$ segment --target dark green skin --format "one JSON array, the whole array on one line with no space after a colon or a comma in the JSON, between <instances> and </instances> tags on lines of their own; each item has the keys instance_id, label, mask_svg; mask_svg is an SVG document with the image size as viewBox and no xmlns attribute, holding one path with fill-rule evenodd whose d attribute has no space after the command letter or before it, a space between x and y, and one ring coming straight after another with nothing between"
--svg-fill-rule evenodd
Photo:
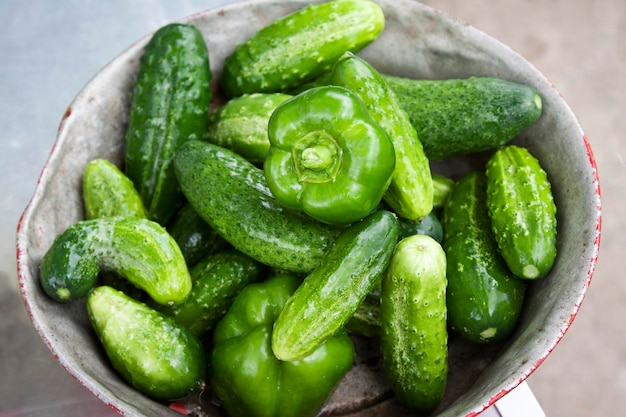
<instances>
[{"instance_id":1,"label":"dark green skin","mask_svg":"<svg viewBox=\"0 0 626 417\"><path fill-rule=\"evenodd\" d=\"M353 315L345 325L345 328L349 333L366 337L379 337L381 332L380 327L380 299L378 295L368 294L358 307Z\"/></svg>"},{"instance_id":2,"label":"dark green skin","mask_svg":"<svg viewBox=\"0 0 626 417\"><path fill-rule=\"evenodd\" d=\"M303 283L288 301L275 324L272 337L272 349L277 358L284 360L298 360L311 353L318 346L342 328L351 318L367 295L381 279L390 260L399 236L399 226L395 215L387 211L380 210L347 228L337 239L334 245L328 250L323 263L304 279Z\"/></svg>"},{"instance_id":3,"label":"dark green skin","mask_svg":"<svg viewBox=\"0 0 626 417\"><path fill-rule=\"evenodd\" d=\"M546 276L550 271L556 258L557 250L557 232L556 207L547 175L536 158L532 155L528 149L513 145L509 145L495 152L488 161L486 166L487 184L487 205L493 230L500 252L513 273L522 279L537 279Z\"/></svg>"},{"instance_id":4,"label":"dark green skin","mask_svg":"<svg viewBox=\"0 0 626 417\"><path fill-rule=\"evenodd\" d=\"M384 16L381 8L373 2L357 0L337 0L307 6L276 21L261 29L245 42L239 45L225 61L221 84L227 96L236 97L247 93L268 92L284 92L328 70L340 55L349 50L355 52L361 49L378 37L384 26Z\"/></svg>"},{"instance_id":5,"label":"dark green skin","mask_svg":"<svg viewBox=\"0 0 626 417\"><path fill-rule=\"evenodd\" d=\"M111 270L119 274L135 286L145 291L157 304L174 304L183 302L191 290L192 283L184 258L177 244L164 228L157 223L148 219L128 218L101 218L80 221L72 225L57 237L44 256L40 268L40 281L45 292L54 299L61 302L68 302L84 297L94 287L100 270Z\"/></svg>"},{"instance_id":6,"label":"dark green skin","mask_svg":"<svg viewBox=\"0 0 626 417\"><path fill-rule=\"evenodd\" d=\"M126 217L147 218L147 214L140 197L131 180L116 166L107 160L98 158L89 162L86 167L83 176L83 198L85 209L85 219L91 219L105 217Z\"/></svg>"},{"instance_id":7,"label":"dark green skin","mask_svg":"<svg viewBox=\"0 0 626 417\"><path fill-rule=\"evenodd\" d=\"M193 267L190 271L193 282L192 290L188 298L181 304L173 306L166 306L159 308L160 311L171 317L199 336L212 329L227 311L234 299L245 286L259 280L262 277L265 267L237 250L227 250L210 255Z\"/></svg>"},{"instance_id":8,"label":"dark green skin","mask_svg":"<svg viewBox=\"0 0 626 417\"><path fill-rule=\"evenodd\" d=\"M387 133L393 144L395 155L395 166L390 184L383 197L385 201L400 217L412 220L421 219L433 210L433 187L429 163L417 133L408 116L383 76L364 60L351 53L343 54L333 68L330 83L350 89L362 100L371 116Z\"/></svg>"},{"instance_id":9,"label":"dark green skin","mask_svg":"<svg viewBox=\"0 0 626 417\"><path fill-rule=\"evenodd\" d=\"M167 229L170 234L178 244L189 267L193 266L204 258L210 255L231 247L229 243L218 234L195 210L189 203L186 203L176 215Z\"/></svg>"},{"instance_id":10,"label":"dark green skin","mask_svg":"<svg viewBox=\"0 0 626 417\"><path fill-rule=\"evenodd\" d=\"M508 337L516 327L523 305L526 283L513 275L499 253L495 239L492 232L486 204L486 178L483 172L475 171L467 174L456 182L455 186L445 205L442 220L444 231L444 241L443 246L447 256L447 276L448 280L447 303L449 323L454 330L469 340L480 343L500 341Z\"/></svg>"},{"instance_id":11,"label":"dark green skin","mask_svg":"<svg viewBox=\"0 0 626 417\"><path fill-rule=\"evenodd\" d=\"M446 255L440 244L427 235L414 235L401 240L398 244L382 282L380 300L381 348L384 365L388 379L397 398L411 411L426 412L432 411L440 404L446 388L448 369L448 342L446 295Z\"/></svg>"},{"instance_id":12,"label":"dark green skin","mask_svg":"<svg viewBox=\"0 0 626 417\"><path fill-rule=\"evenodd\" d=\"M248 94L231 99L224 106L211 113L207 135L207 140L215 144L230 149L244 157L251 162L261 166L265 159L270 146L268 135L268 122L273 112L280 104L293 96L279 93L256 94Z\"/></svg>"},{"instance_id":13,"label":"dark green skin","mask_svg":"<svg viewBox=\"0 0 626 417\"><path fill-rule=\"evenodd\" d=\"M212 96L210 88L211 73L207 48L202 34L193 26L175 23L167 25L158 30L147 45L140 61L139 69L133 89L129 125L126 135L125 172L135 185L148 212L149 218L165 226L184 202L172 166L172 160L179 146L184 142L203 138L207 130L209 115L209 106Z\"/></svg>"},{"instance_id":14,"label":"dark green skin","mask_svg":"<svg viewBox=\"0 0 626 417\"><path fill-rule=\"evenodd\" d=\"M210 369L210 385L230 417L313 417L318 414L335 387L352 367L355 356L354 346L350 338L343 332L336 334L301 361L280 361L273 354L271 348L272 327L286 302L302 281L291 275L280 274L262 282L249 285L237 297L226 315L218 324L214 332Z\"/></svg>"},{"instance_id":15,"label":"dark green skin","mask_svg":"<svg viewBox=\"0 0 626 417\"><path fill-rule=\"evenodd\" d=\"M200 341L187 329L172 319L110 287L101 286L94 289L87 298L87 310L90 321L114 369L132 386L139 391L155 399L162 400L173 400L190 395L204 387L206 374L206 354Z\"/></svg>"},{"instance_id":16,"label":"dark green skin","mask_svg":"<svg viewBox=\"0 0 626 417\"><path fill-rule=\"evenodd\" d=\"M432 212L420 220L412 221L400 218L398 219L400 224L401 232L401 238L408 237L414 235L428 235L441 244L443 241L443 229L439 219L435 213Z\"/></svg>"},{"instance_id":17,"label":"dark green skin","mask_svg":"<svg viewBox=\"0 0 626 417\"><path fill-rule=\"evenodd\" d=\"M268 187L263 172L244 158L227 149L212 144L199 141L189 141L181 148L173 162L179 182L188 201L205 221L235 248L262 263L278 269L304 273L312 271L322 260L325 252L330 246L339 232L336 228L326 225L299 213L288 210L276 201Z\"/></svg>"},{"instance_id":18,"label":"dark green skin","mask_svg":"<svg viewBox=\"0 0 626 417\"><path fill-rule=\"evenodd\" d=\"M472 77L465 79L435 80L417 80L388 76L385 79L396 94L401 105L405 110L417 132L427 157L431 160L441 160L452 156L478 152L498 147L507 143L528 127L538 120L542 112L542 99L537 90L529 86L492 77Z\"/></svg>"}]
</instances>

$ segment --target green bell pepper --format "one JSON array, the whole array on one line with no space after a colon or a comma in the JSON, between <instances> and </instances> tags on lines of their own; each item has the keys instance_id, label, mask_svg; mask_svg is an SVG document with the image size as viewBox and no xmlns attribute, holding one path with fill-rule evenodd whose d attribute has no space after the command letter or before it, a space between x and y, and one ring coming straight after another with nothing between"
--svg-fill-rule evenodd
<instances>
[{"instance_id":1,"label":"green bell pepper","mask_svg":"<svg viewBox=\"0 0 626 417\"><path fill-rule=\"evenodd\" d=\"M273 325L287 300L300 284L300 279L285 274L274 276L261 283L250 284L238 295L228 312L215 328L211 355L210 380L215 393L229 417L310 417L317 415L335 387L351 368L355 355L354 345L344 331L330 338L309 356L297 361L280 361L274 355L271 348L271 338Z\"/></svg>"},{"instance_id":2,"label":"green bell pepper","mask_svg":"<svg viewBox=\"0 0 626 417\"><path fill-rule=\"evenodd\" d=\"M288 208L301 210L317 220L331 224L349 224L359 220L374 211L389 186L394 171L396 158L393 144L385 131L371 117L363 102L348 89L336 86L323 86L307 90L279 105L271 116L268 127L270 149L264 164L264 169L268 184L277 201Z\"/></svg>"}]
</instances>

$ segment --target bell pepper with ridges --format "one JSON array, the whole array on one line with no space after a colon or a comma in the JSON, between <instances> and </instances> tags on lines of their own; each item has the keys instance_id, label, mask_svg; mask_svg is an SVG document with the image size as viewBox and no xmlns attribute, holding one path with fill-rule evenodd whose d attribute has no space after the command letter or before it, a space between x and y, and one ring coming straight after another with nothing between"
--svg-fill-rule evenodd
<instances>
[{"instance_id":1,"label":"bell pepper with ridges","mask_svg":"<svg viewBox=\"0 0 626 417\"><path fill-rule=\"evenodd\" d=\"M361 100L349 90L338 86L325 86L308 90L279 105L270 118L268 129L270 148L264 166L265 175L270 189L276 200L288 208L301 210L317 220L331 224L347 224L360 220L375 210L388 187L395 167L395 154L393 145L387 134L371 117Z\"/></svg>"}]
</instances>

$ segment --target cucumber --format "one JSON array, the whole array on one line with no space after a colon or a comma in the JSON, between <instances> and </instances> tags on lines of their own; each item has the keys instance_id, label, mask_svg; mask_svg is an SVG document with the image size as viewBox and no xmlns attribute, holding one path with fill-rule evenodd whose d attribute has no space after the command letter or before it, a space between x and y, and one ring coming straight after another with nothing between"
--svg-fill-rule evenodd
<instances>
[{"instance_id":1,"label":"cucumber","mask_svg":"<svg viewBox=\"0 0 626 417\"><path fill-rule=\"evenodd\" d=\"M509 145L495 152L488 161L486 166L487 186L487 207L495 237L502 256L513 273L522 279L536 279L546 276L553 266L557 252L557 232L556 207L547 175L536 158L525 148L513 145Z\"/></svg>"},{"instance_id":2,"label":"cucumber","mask_svg":"<svg viewBox=\"0 0 626 417\"><path fill-rule=\"evenodd\" d=\"M454 180L448 177L444 176L440 174L432 173L433 191L433 209L438 211L442 209L454 185Z\"/></svg>"},{"instance_id":3,"label":"cucumber","mask_svg":"<svg viewBox=\"0 0 626 417\"><path fill-rule=\"evenodd\" d=\"M143 290L158 304L174 304L183 302L190 293L192 284L188 269L178 245L162 226L152 220L133 218L100 218L80 221L72 225L56 237L52 245L45 254L40 265L40 281L45 292L54 299L61 302L68 302L84 297L94 287L100 270L112 270L123 276L135 286Z\"/></svg>"},{"instance_id":4,"label":"cucumber","mask_svg":"<svg viewBox=\"0 0 626 417\"><path fill-rule=\"evenodd\" d=\"M452 156L483 151L504 145L540 118L542 111L542 98L537 90L530 86L491 77L472 77L464 79L434 80L415 80L406 78L387 76L387 81L405 110L417 132L425 153L430 160L441 160Z\"/></svg>"},{"instance_id":5,"label":"cucumber","mask_svg":"<svg viewBox=\"0 0 626 417\"><path fill-rule=\"evenodd\" d=\"M379 337L381 332L380 325L380 299L378 295L371 294L371 291L360 304L352 316L345 325L345 329L351 334L372 338L375 337Z\"/></svg>"},{"instance_id":6,"label":"cucumber","mask_svg":"<svg viewBox=\"0 0 626 417\"><path fill-rule=\"evenodd\" d=\"M143 53L133 89L128 129L126 133L125 173L133 182L141 197L150 219L165 225L184 202L172 166L172 160L178 147L186 141L203 138L207 130L209 115L209 105L212 98L210 87L211 74L207 48L203 36L197 28L189 25L175 23L164 26L154 33Z\"/></svg>"},{"instance_id":7,"label":"cucumber","mask_svg":"<svg viewBox=\"0 0 626 417\"><path fill-rule=\"evenodd\" d=\"M406 219L399 218L400 230L401 230L400 239L415 235L427 235L434 239L439 243L443 243L443 229L440 221L435 213L433 211L420 220L411 221Z\"/></svg>"},{"instance_id":8,"label":"cucumber","mask_svg":"<svg viewBox=\"0 0 626 417\"><path fill-rule=\"evenodd\" d=\"M159 310L179 322L198 336L202 335L212 329L227 311L236 295L247 285L257 281L261 278L265 267L237 250L227 250L210 255L194 266L190 271L193 283L193 287L189 296L182 304L171 306L162 306Z\"/></svg>"},{"instance_id":9,"label":"cucumber","mask_svg":"<svg viewBox=\"0 0 626 417\"><path fill-rule=\"evenodd\" d=\"M487 184L484 172L472 171L457 181L445 205L442 218L444 233L443 245L447 258L447 277L448 281L447 298L448 320L453 329L468 340L480 343L500 341L509 336L515 328L522 310L526 287L525 282L512 274L499 252L487 213L486 192Z\"/></svg>"},{"instance_id":10,"label":"cucumber","mask_svg":"<svg viewBox=\"0 0 626 417\"><path fill-rule=\"evenodd\" d=\"M139 391L155 399L162 400L172 400L187 396L204 387L206 375L206 355L202 344L191 332L171 318L164 315L110 287L101 286L94 289L87 297L87 310L90 321L114 369L132 386Z\"/></svg>"},{"instance_id":11,"label":"cucumber","mask_svg":"<svg viewBox=\"0 0 626 417\"><path fill-rule=\"evenodd\" d=\"M304 279L303 283L289 299L274 325L272 336L272 349L276 357L282 360L298 360L308 355L327 339L338 331L348 322L367 295L380 280L390 260L399 236L399 226L395 215L388 211L381 210L373 213L362 220L349 226L337 239L328 251L322 264Z\"/></svg>"},{"instance_id":12,"label":"cucumber","mask_svg":"<svg viewBox=\"0 0 626 417\"><path fill-rule=\"evenodd\" d=\"M226 58L220 84L228 97L235 97L248 93L271 92L285 92L329 69L340 55L347 51L358 51L376 39L384 27L384 16L381 8L370 0L335 0L318 4L310 5L277 20L257 32L245 42L237 46L231 55Z\"/></svg>"},{"instance_id":13,"label":"cucumber","mask_svg":"<svg viewBox=\"0 0 626 417\"><path fill-rule=\"evenodd\" d=\"M227 149L209 143L198 141L190 141L183 145L174 159L174 166L179 182L188 201L205 221L235 248L269 267L295 272L307 273L313 270L319 263L339 232L336 228L323 224L303 214L286 209L276 201L268 187L263 171L242 157Z\"/></svg>"},{"instance_id":14,"label":"cucumber","mask_svg":"<svg viewBox=\"0 0 626 417\"><path fill-rule=\"evenodd\" d=\"M116 166L106 159L99 158L88 162L83 175L83 199L86 219L91 219L103 217L126 217L147 218L147 213L140 197L131 180Z\"/></svg>"},{"instance_id":15,"label":"cucumber","mask_svg":"<svg viewBox=\"0 0 626 417\"><path fill-rule=\"evenodd\" d=\"M234 151L254 164L261 165L264 161L270 146L268 135L268 125L270 117L277 106L293 96L281 93L271 93L265 94L257 93L255 94L248 94L231 99L223 106L211 114L207 135L207 140L214 144L219 145Z\"/></svg>"},{"instance_id":16,"label":"cucumber","mask_svg":"<svg viewBox=\"0 0 626 417\"><path fill-rule=\"evenodd\" d=\"M392 389L399 400L412 411L429 412L435 409L440 403L443 397L447 381L448 365L448 343L446 293L447 284L446 273L446 255L440 244L427 235L413 235L399 242L382 282L380 300L381 348L384 368Z\"/></svg>"},{"instance_id":17,"label":"cucumber","mask_svg":"<svg viewBox=\"0 0 626 417\"><path fill-rule=\"evenodd\" d=\"M167 228L168 232L174 239L180 248L188 267L192 267L206 257L212 254L231 248L230 244L217 233L195 210L191 205L187 202L175 216L171 223Z\"/></svg>"},{"instance_id":18,"label":"cucumber","mask_svg":"<svg viewBox=\"0 0 626 417\"><path fill-rule=\"evenodd\" d=\"M421 219L433 210L433 185L429 163L415 129L384 77L363 59L348 52L339 58L333 68L331 79L332 84L347 88L352 91L362 100L373 119L387 132L395 150L395 167L390 185L382 198L398 216L410 220Z\"/></svg>"}]
</instances>

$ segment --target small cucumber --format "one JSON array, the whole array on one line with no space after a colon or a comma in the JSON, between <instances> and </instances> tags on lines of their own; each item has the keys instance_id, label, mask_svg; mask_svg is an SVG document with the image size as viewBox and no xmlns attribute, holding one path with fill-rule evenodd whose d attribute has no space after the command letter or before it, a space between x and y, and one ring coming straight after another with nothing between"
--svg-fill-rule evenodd
<instances>
[{"instance_id":1,"label":"small cucumber","mask_svg":"<svg viewBox=\"0 0 626 417\"><path fill-rule=\"evenodd\" d=\"M246 255L236 250L227 250L210 255L194 266L190 271L193 283L193 287L189 296L182 304L171 306L162 306L159 310L174 319L199 336L212 329L225 313L238 293L247 285L260 279L264 270L263 266Z\"/></svg>"},{"instance_id":2,"label":"small cucumber","mask_svg":"<svg viewBox=\"0 0 626 417\"><path fill-rule=\"evenodd\" d=\"M379 337L381 332L380 327L380 296L369 293L358 307L353 315L345 325L345 329L351 334L367 337Z\"/></svg>"},{"instance_id":3,"label":"small cucumber","mask_svg":"<svg viewBox=\"0 0 626 417\"><path fill-rule=\"evenodd\" d=\"M386 131L394 146L396 159L395 167L390 185L383 197L386 202L398 216L410 220L421 219L433 210L433 185L429 163L415 129L384 77L363 59L348 52L339 58L333 68L331 78L332 84L347 88L355 93L363 102L374 120Z\"/></svg>"},{"instance_id":4,"label":"small cucumber","mask_svg":"<svg viewBox=\"0 0 626 417\"><path fill-rule=\"evenodd\" d=\"M313 270L324 257L324 254L336 237L338 230L299 213L287 210L276 201L268 187L263 171L255 166L244 158L225 148L201 141L190 141L183 145L174 160L174 166L182 189L189 202L203 219L234 247L254 259L271 267L288 271L307 273Z\"/></svg>"},{"instance_id":5,"label":"small cucumber","mask_svg":"<svg viewBox=\"0 0 626 417\"><path fill-rule=\"evenodd\" d=\"M447 381L448 365L448 343L446 293L447 284L446 273L446 255L441 245L429 236L421 235L413 235L399 242L383 279L380 298L381 348L384 367L393 390L400 401L412 411L427 412L434 410L440 403L443 397Z\"/></svg>"},{"instance_id":6,"label":"small cucumber","mask_svg":"<svg viewBox=\"0 0 626 417\"><path fill-rule=\"evenodd\" d=\"M207 47L202 34L193 26L175 23L164 26L154 33L143 53L133 89L128 129L126 134L125 171L136 187L148 212L148 217L164 226L184 202L171 165L176 151L181 144L189 140L204 138L207 129L209 116L209 106L212 96L210 85L211 75Z\"/></svg>"},{"instance_id":7,"label":"small cucumber","mask_svg":"<svg viewBox=\"0 0 626 417\"><path fill-rule=\"evenodd\" d=\"M207 256L229 248L231 248L230 244L224 239L205 221L201 217L189 203L186 203L176 215L171 223L167 228L168 232L174 239L180 248L186 262L190 268Z\"/></svg>"},{"instance_id":8,"label":"small cucumber","mask_svg":"<svg viewBox=\"0 0 626 417\"><path fill-rule=\"evenodd\" d=\"M414 235L427 235L434 239L439 243L443 243L443 229L440 221L435 214L432 212L420 220L411 221L406 219L398 218L401 230L401 238L405 238Z\"/></svg>"},{"instance_id":9,"label":"small cucumber","mask_svg":"<svg viewBox=\"0 0 626 417\"><path fill-rule=\"evenodd\" d=\"M161 400L172 400L190 395L204 386L206 375L206 354L200 341L188 330L174 320L110 287L101 286L94 289L87 297L87 310L90 321L114 369L131 385L139 391L153 398Z\"/></svg>"},{"instance_id":10,"label":"small cucumber","mask_svg":"<svg viewBox=\"0 0 626 417\"><path fill-rule=\"evenodd\" d=\"M304 279L303 283L290 298L275 323L272 338L272 349L276 357L282 360L298 360L309 354L348 322L367 295L380 280L390 260L399 236L399 226L395 215L387 211L380 210L349 226L337 239L325 256L323 263Z\"/></svg>"},{"instance_id":11,"label":"small cucumber","mask_svg":"<svg viewBox=\"0 0 626 417\"><path fill-rule=\"evenodd\" d=\"M83 174L83 198L85 209L85 219L91 219L105 217L126 217L147 218L147 214L140 197L131 180L116 166L107 160L99 158L88 163Z\"/></svg>"},{"instance_id":12,"label":"small cucumber","mask_svg":"<svg viewBox=\"0 0 626 417\"><path fill-rule=\"evenodd\" d=\"M228 97L236 97L247 93L266 92L283 92L295 87L308 79L312 79L330 68L341 54L347 51L358 51L376 39L384 27L384 16L381 8L370 0L334 0L318 4L310 5L275 21L271 24L263 28L245 42L237 46L233 53L226 59L221 81L222 86Z\"/></svg>"},{"instance_id":13,"label":"small cucumber","mask_svg":"<svg viewBox=\"0 0 626 417\"><path fill-rule=\"evenodd\" d=\"M270 117L277 106L293 96L280 93L271 93L265 94L257 93L255 94L248 94L231 99L223 106L211 114L208 127L207 140L215 144L232 150L258 166L263 163L270 147L268 135L268 125Z\"/></svg>"},{"instance_id":14,"label":"small cucumber","mask_svg":"<svg viewBox=\"0 0 626 417\"><path fill-rule=\"evenodd\" d=\"M77 222L58 235L44 256L40 268L40 280L43 288L48 295L57 301L66 302L84 297L94 287L100 270L112 270L123 276L134 285L143 290L155 301L160 304L174 304L183 302L190 293L192 284L186 264L178 246L171 236L157 223L148 219L126 218L101 218Z\"/></svg>"},{"instance_id":15,"label":"small cucumber","mask_svg":"<svg viewBox=\"0 0 626 417\"><path fill-rule=\"evenodd\" d=\"M433 209L438 210L438 211L442 209L454 185L454 180L448 177L444 176L440 174L432 173L433 191Z\"/></svg>"},{"instance_id":16,"label":"small cucumber","mask_svg":"<svg viewBox=\"0 0 626 417\"><path fill-rule=\"evenodd\" d=\"M443 246L447 256L447 277L448 281L447 304L449 323L454 330L469 340L482 343L502 340L511 334L517 323L522 309L526 287L524 281L513 275L500 255L493 235L487 210L486 195L486 177L484 172L472 171L457 181L447 201L443 211L442 224L444 231L444 241Z\"/></svg>"},{"instance_id":17,"label":"small cucumber","mask_svg":"<svg viewBox=\"0 0 626 417\"><path fill-rule=\"evenodd\" d=\"M547 175L536 158L526 148L510 145L496 151L488 161L486 166L487 186L487 207L495 237L501 254L513 273L522 279L534 279L544 277L551 269L556 257L557 250L556 246L557 234L556 207Z\"/></svg>"},{"instance_id":18,"label":"small cucumber","mask_svg":"<svg viewBox=\"0 0 626 417\"><path fill-rule=\"evenodd\" d=\"M408 114L422 144L427 157L432 160L441 160L451 156L482 151L498 147L510 141L521 132L538 120L542 112L542 99L538 91L530 86L490 77L473 77L465 79L435 80L417 80L387 76L387 81L396 94L401 105Z\"/></svg>"}]
</instances>

